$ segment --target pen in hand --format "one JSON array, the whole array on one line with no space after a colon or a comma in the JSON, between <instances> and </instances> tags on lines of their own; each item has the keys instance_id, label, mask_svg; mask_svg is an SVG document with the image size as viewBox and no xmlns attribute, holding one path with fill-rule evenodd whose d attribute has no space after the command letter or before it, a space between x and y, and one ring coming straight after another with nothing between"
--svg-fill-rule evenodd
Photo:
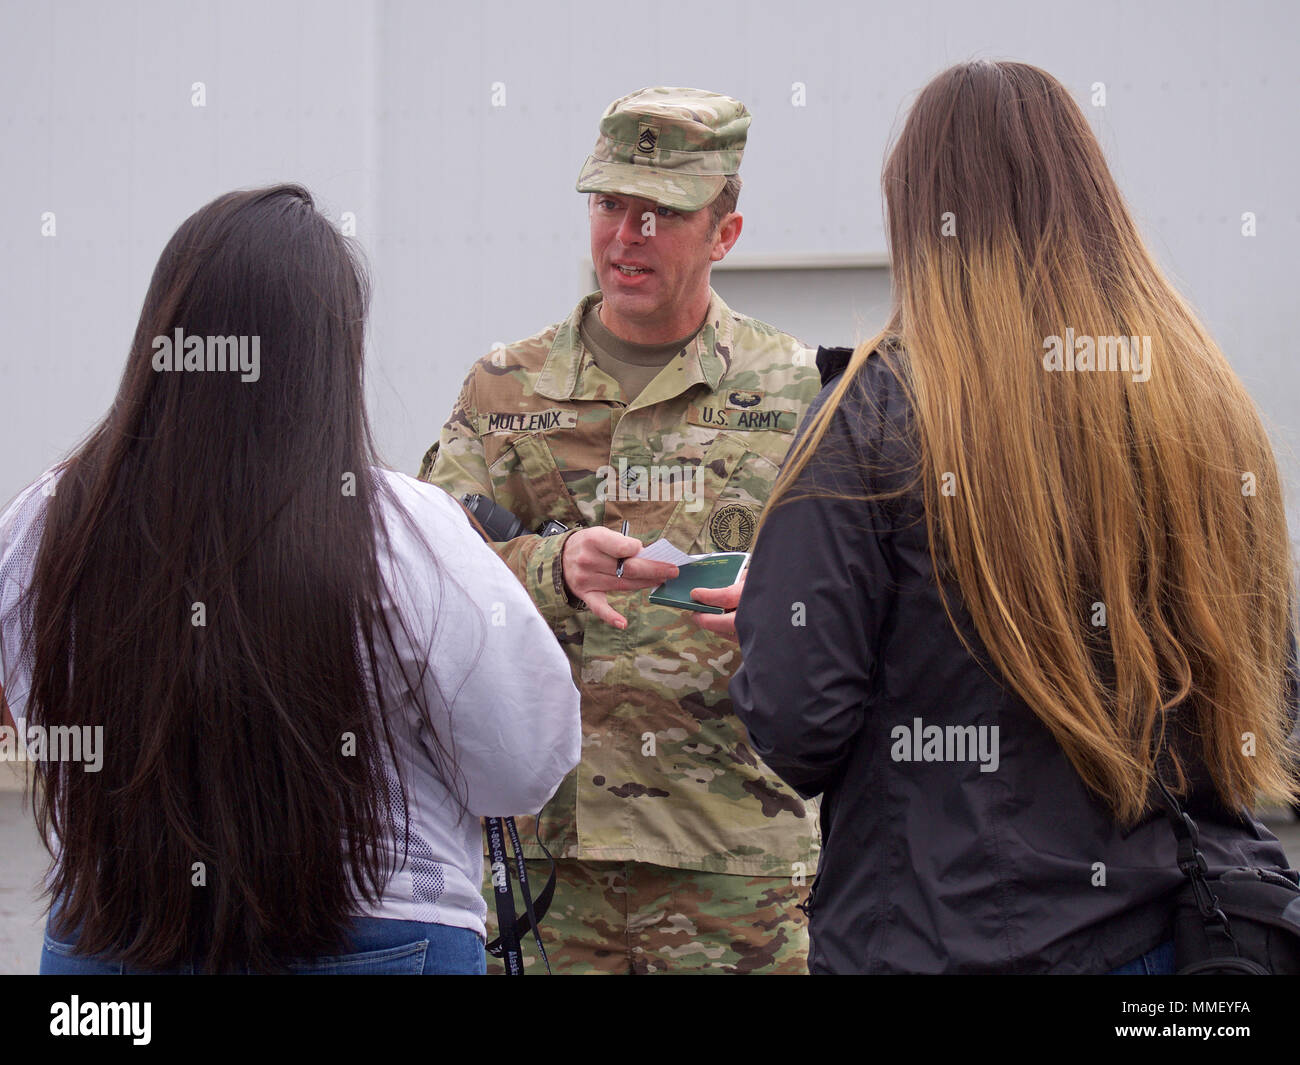
<instances>
[{"instance_id":1,"label":"pen in hand","mask_svg":"<svg viewBox=\"0 0 1300 1065\"><path fill-rule=\"evenodd\" d=\"M623 575L624 564L626 559L620 557L616 570L616 578L621 579ZM627 536L629 532L629 522L625 519L622 523L622 535Z\"/></svg>"}]
</instances>

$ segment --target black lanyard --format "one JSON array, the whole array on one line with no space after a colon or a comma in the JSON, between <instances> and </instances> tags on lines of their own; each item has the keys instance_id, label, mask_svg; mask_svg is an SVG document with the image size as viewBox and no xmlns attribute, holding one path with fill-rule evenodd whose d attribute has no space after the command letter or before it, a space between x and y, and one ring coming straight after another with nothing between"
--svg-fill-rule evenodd
<instances>
[{"instance_id":1,"label":"black lanyard","mask_svg":"<svg viewBox=\"0 0 1300 1065\"><path fill-rule=\"evenodd\" d=\"M546 885L538 899L535 907L529 888L523 852L514 818L486 817L485 822L499 936L485 947L488 953L504 961L507 975L524 975L520 938L532 929L540 956L549 975L551 969L539 931L539 922L548 910L556 884L554 860L538 837L538 844L551 862L551 871ZM505 843L505 831L509 835L525 910L524 916L517 919Z\"/></svg>"}]
</instances>

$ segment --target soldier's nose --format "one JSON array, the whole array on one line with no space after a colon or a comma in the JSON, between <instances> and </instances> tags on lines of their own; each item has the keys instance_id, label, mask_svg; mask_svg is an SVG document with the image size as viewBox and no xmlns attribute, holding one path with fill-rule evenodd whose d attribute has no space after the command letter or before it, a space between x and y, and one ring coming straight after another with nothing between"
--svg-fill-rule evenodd
<instances>
[{"instance_id":1,"label":"soldier's nose","mask_svg":"<svg viewBox=\"0 0 1300 1065\"><path fill-rule=\"evenodd\" d=\"M626 245L644 243L640 218L636 210L629 207L624 216L618 235L621 242Z\"/></svg>"}]
</instances>

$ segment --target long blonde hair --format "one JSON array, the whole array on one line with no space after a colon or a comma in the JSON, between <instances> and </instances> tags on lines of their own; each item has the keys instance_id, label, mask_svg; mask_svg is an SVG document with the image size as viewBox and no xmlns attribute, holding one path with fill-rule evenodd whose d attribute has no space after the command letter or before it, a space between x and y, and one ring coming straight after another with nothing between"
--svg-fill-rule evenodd
<instances>
[{"instance_id":1,"label":"long blonde hair","mask_svg":"<svg viewBox=\"0 0 1300 1065\"><path fill-rule=\"evenodd\" d=\"M893 318L884 332L858 347L838 386L787 459L772 500L786 499L858 371L882 344L897 342L907 355L893 364L914 412L931 555L937 575L949 573L995 666L1059 742L1074 768L1122 824L1137 821L1146 807L1167 709L1177 706L1199 741L1199 755L1229 809L1253 808L1257 795L1280 802L1294 799L1297 784L1286 747L1287 651L1292 614L1292 562L1278 469L1256 407L1217 346L1146 250L1084 116L1058 81L1032 65L981 61L948 69L922 90L884 170L894 292ZM1185 792L1187 767L1172 747L1166 783Z\"/></svg>"}]
</instances>

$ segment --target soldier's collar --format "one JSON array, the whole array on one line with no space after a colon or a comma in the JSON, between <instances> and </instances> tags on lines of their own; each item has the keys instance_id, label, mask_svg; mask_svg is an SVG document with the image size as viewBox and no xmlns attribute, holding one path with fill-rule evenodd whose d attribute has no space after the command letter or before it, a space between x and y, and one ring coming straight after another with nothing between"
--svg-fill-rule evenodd
<instances>
[{"instance_id":1,"label":"soldier's collar","mask_svg":"<svg viewBox=\"0 0 1300 1065\"><path fill-rule=\"evenodd\" d=\"M603 297L596 291L585 296L566 320L560 324L535 385L535 393L548 398L562 400L581 398L579 384L584 348L580 335L580 324L587 311ZM685 384L706 383L711 390L715 390L729 368L732 356L734 326L732 312L718 294L710 288L710 300L704 325L687 348L688 374Z\"/></svg>"}]
</instances>

